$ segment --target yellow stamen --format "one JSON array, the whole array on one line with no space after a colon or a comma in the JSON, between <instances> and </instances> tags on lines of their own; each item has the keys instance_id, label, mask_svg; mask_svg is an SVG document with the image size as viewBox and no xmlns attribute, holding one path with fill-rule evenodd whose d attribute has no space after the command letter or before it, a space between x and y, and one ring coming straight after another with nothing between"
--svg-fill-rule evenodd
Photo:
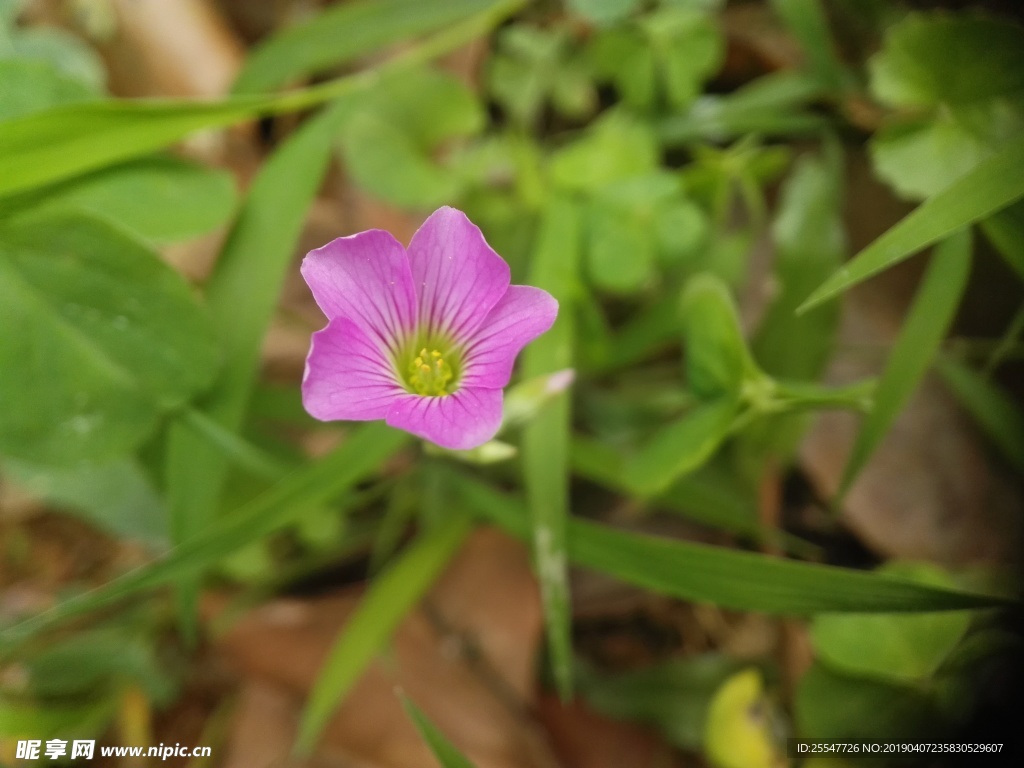
<instances>
[{"instance_id":1,"label":"yellow stamen","mask_svg":"<svg viewBox=\"0 0 1024 768\"><path fill-rule=\"evenodd\" d=\"M453 376L453 372L451 368L444 360L440 351L432 349L429 353L424 347L410 366L409 371L410 375L408 380L411 387L418 394L428 396L444 396L449 394L447 387Z\"/></svg>"}]
</instances>

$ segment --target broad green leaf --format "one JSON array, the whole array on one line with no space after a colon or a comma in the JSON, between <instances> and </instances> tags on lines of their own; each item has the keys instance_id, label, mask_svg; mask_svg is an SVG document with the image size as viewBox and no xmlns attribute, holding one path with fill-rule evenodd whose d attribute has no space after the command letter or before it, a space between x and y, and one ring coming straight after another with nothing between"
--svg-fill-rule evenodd
<instances>
[{"instance_id":1,"label":"broad green leaf","mask_svg":"<svg viewBox=\"0 0 1024 768\"><path fill-rule=\"evenodd\" d=\"M0 410L0 452L35 463L72 464L82 461L102 462L130 451L149 435L161 414L178 407L211 382L220 356L208 316L198 305L185 282L146 247L108 224L76 214L23 220L0 230L0 304L4 309L4 328L0 338L0 400L8 406Z\"/></svg>"},{"instance_id":2,"label":"broad green leaf","mask_svg":"<svg viewBox=\"0 0 1024 768\"><path fill-rule=\"evenodd\" d=\"M382 116L367 112L358 114L347 123L342 134L343 155L346 167L357 184L370 193L398 206L429 209L457 196L459 189L458 179L434 163L415 143L413 138L398 125Z\"/></svg>"},{"instance_id":3,"label":"broad green leaf","mask_svg":"<svg viewBox=\"0 0 1024 768\"><path fill-rule=\"evenodd\" d=\"M701 404L674 423L662 429L632 457L625 471L628 484L639 493L645 496L664 492L675 480L699 467L709 459L729 434L739 410L738 397L727 394Z\"/></svg>"},{"instance_id":4,"label":"broad green leaf","mask_svg":"<svg viewBox=\"0 0 1024 768\"><path fill-rule=\"evenodd\" d=\"M59 697L77 697L81 700L101 699L128 684L138 685L156 702L167 703L174 690L166 660L158 658L158 649L153 637L131 625L108 627L76 633L53 644L35 649L20 661L28 675L28 691L32 696L52 700Z\"/></svg>"},{"instance_id":5,"label":"broad green leaf","mask_svg":"<svg viewBox=\"0 0 1024 768\"><path fill-rule=\"evenodd\" d=\"M236 93L257 93L270 90L352 62L392 44L448 27L474 14L495 6L494 0L448 0L442 3L425 3L420 0L361 0L331 7L303 23L288 27L256 47L248 56L234 88Z\"/></svg>"},{"instance_id":6,"label":"broad green leaf","mask_svg":"<svg viewBox=\"0 0 1024 768\"><path fill-rule=\"evenodd\" d=\"M616 720L637 722L657 728L673 746L693 752L703 751L704 745L704 730L709 704L717 688L738 666L737 662L723 655L704 654L669 660L614 674L599 673L584 666L578 673L580 696L593 709Z\"/></svg>"},{"instance_id":7,"label":"broad green leaf","mask_svg":"<svg viewBox=\"0 0 1024 768\"><path fill-rule=\"evenodd\" d=\"M1018 403L1012 399L999 387L966 365L946 357L940 357L937 368L947 385L960 403L971 415L984 433L1000 451L1004 458L1019 471L1024 471L1024 413Z\"/></svg>"},{"instance_id":8,"label":"broad green leaf","mask_svg":"<svg viewBox=\"0 0 1024 768\"><path fill-rule=\"evenodd\" d=\"M994 155L952 184L926 201L869 245L816 289L797 311L803 312L825 301L960 229L1000 210L1024 195L1024 134L1005 145Z\"/></svg>"},{"instance_id":9,"label":"broad green leaf","mask_svg":"<svg viewBox=\"0 0 1024 768\"><path fill-rule=\"evenodd\" d=\"M167 547L166 510L153 485L138 462L132 459L121 459L105 464L87 464L70 468L56 468L7 459L0 462L4 477L50 505L80 517L123 539L137 540L159 551Z\"/></svg>"},{"instance_id":10,"label":"broad green leaf","mask_svg":"<svg viewBox=\"0 0 1024 768\"><path fill-rule=\"evenodd\" d=\"M352 99L343 99L310 121L286 141L263 166L252 185L207 286L207 297L226 356L222 373L204 404L205 414L213 421L232 433L240 428L255 378L263 337L279 298L280 290L305 218L325 174L335 133ZM184 424L176 424L169 430L166 459L166 478L173 542L181 543L200 533L216 517L228 462L222 451ZM184 581L180 593L183 627L188 635L194 632L192 620L198 583Z\"/></svg>"},{"instance_id":11,"label":"broad green leaf","mask_svg":"<svg viewBox=\"0 0 1024 768\"><path fill-rule=\"evenodd\" d=\"M656 260L675 263L695 253L707 236L707 222L699 207L682 197L680 178L663 170L621 179L595 190L587 208L587 253L590 274L594 282L604 290L621 293L636 291L654 281Z\"/></svg>"},{"instance_id":12,"label":"broad green leaf","mask_svg":"<svg viewBox=\"0 0 1024 768\"><path fill-rule=\"evenodd\" d=\"M632 25L620 25L602 30L595 36L588 50L590 66L600 80L613 83L627 105L637 110L648 111L663 103L676 110L687 107L700 92L703 82L719 68L723 52L722 36L705 9L697 7L681 7L666 5L640 18Z\"/></svg>"},{"instance_id":13,"label":"broad green leaf","mask_svg":"<svg viewBox=\"0 0 1024 768\"><path fill-rule=\"evenodd\" d=\"M566 549L566 528L569 510L571 404L569 392L562 392L547 408L545 413L523 429L522 454L524 480L531 516L533 552L542 595L552 665L557 689L563 699L570 699L572 689L572 649L570 629L571 618ZM580 244L580 214L575 204L556 196L546 206L532 259L530 283L546 289L559 301L559 315L553 328L529 347L523 354L523 376L532 377L568 368L573 364L574 311Z\"/></svg>"},{"instance_id":14,"label":"broad green leaf","mask_svg":"<svg viewBox=\"0 0 1024 768\"><path fill-rule=\"evenodd\" d=\"M362 97L364 107L396 126L415 140L417 146L426 150L432 149L444 140L476 134L483 128L486 120L483 108L473 91L454 75L433 68L417 67L393 75Z\"/></svg>"},{"instance_id":15,"label":"broad green leaf","mask_svg":"<svg viewBox=\"0 0 1024 768\"><path fill-rule=\"evenodd\" d=\"M767 373L778 378L806 381L818 379L830 354L839 316L839 306L823 308L810 317L797 317L795 310L802 298L841 264L846 244L841 214L841 157L833 144L833 154L821 160L806 156L798 162L783 188L780 209L772 227L772 234L776 247L775 276L780 289L766 313L752 345L757 360Z\"/></svg>"},{"instance_id":16,"label":"broad green leaf","mask_svg":"<svg viewBox=\"0 0 1024 768\"><path fill-rule=\"evenodd\" d=\"M368 666L385 645L401 621L413 608L455 554L471 528L470 517L454 513L432 530L425 532L372 583L357 609L340 633L321 668L302 715L296 742L296 750L304 755L311 752L321 732L335 709Z\"/></svg>"},{"instance_id":17,"label":"broad green leaf","mask_svg":"<svg viewBox=\"0 0 1024 768\"><path fill-rule=\"evenodd\" d=\"M692 147L694 161L681 172L688 192L696 200L703 202L711 212L718 226L716 241L749 239L752 235L750 231L727 226L727 219L737 196L756 226L766 217L765 203L762 188L781 175L789 163L792 152L784 145L762 146L756 137L746 136L731 146L721 149L705 144L698 144ZM708 266L709 271L717 273L724 271L711 262Z\"/></svg>"},{"instance_id":18,"label":"broad green leaf","mask_svg":"<svg viewBox=\"0 0 1024 768\"><path fill-rule=\"evenodd\" d=\"M731 474L713 471L711 467L706 465L702 469L679 478L664 492L655 497L651 502L654 507L667 510L704 525L743 536L781 548L785 551L812 557L818 554L817 548L802 539L760 524L753 499L748 497L737 487ZM635 491L624 471L622 458L605 443L577 436L572 442L572 466L575 474L622 494L633 495Z\"/></svg>"},{"instance_id":19,"label":"broad green leaf","mask_svg":"<svg viewBox=\"0 0 1024 768\"><path fill-rule=\"evenodd\" d=\"M700 93L704 82L720 68L724 52L723 37L714 20L703 11L687 8L665 7L643 18L641 23L655 56L666 101L672 109L681 110L689 106Z\"/></svg>"},{"instance_id":20,"label":"broad green leaf","mask_svg":"<svg viewBox=\"0 0 1024 768\"><path fill-rule=\"evenodd\" d=\"M566 189L585 192L594 191L612 183L631 177L653 172L659 166L659 152L653 134L644 123L622 111L608 113L593 124L582 138L557 151L551 159L550 174L555 184Z\"/></svg>"},{"instance_id":21,"label":"broad green leaf","mask_svg":"<svg viewBox=\"0 0 1024 768\"><path fill-rule=\"evenodd\" d=\"M880 178L887 182L900 196L909 199L921 199L937 193L978 165L980 161L991 155L993 150L989 143L964 128L949 115L939 115L934 118L909 125L898 125L881 131L873 138L870 146L873 165Z\"/></svg>"},{"instance_id":22,"label":"broad green leaf","mask_svg":"<svg viewBox=\"0 0 1024 768\"><path fill-rule=\"evenodd\" d=\"M96 51L77 36L54 26L39 26L20 30L10 37L10 57L26 61L39 61L48 63L66 77L80 82L94 93L103 92L106 82L106 70L103 61ZM6 58L0 47L0 59Z\"/></svg>"},{"instance_id":23,"label":"broad green leaf","mask_svg":"<svg viewBox=\"0 0 1024 768\"><path fill-rule=\"evenodd\" d=\"M588 272L596 287L617 293L631 293L637 291L653 280L656 255L656 245L651 226L629 211L606 202L595 201L587 208L587 250Z\"/></svg>"},{"instance_id":24,"label":"broad green leaf","mask_svg":"<svg viewBox=\"0 0 1024 768\"><path fill-rule=\"evenodd\" d=\"M234 180L229 172L205 167L169 155L131 161L94 172L46 189L42 194L35 192L7 199L0 204L18 209L30 205L36 208L76 207L130 229L149 242L162 243L185 239L205 233L224 223L234 211L236 194Z\"/></svg>"},{"instance_id":25,"label":"broad green leaf","mask_svg":"<svg viewBox=\"0 0 1024 768\"><path fill-rule=\"evenodd\" d=\"M911 13L888 30L882 50L870 62L872 92L881 100L895 106L924 107L942 103L966 103L1024 91L1024 28L1006 20L974 14Z\"/></svg>"},{"instance_id":26,"label":"broad green leaf","mask_svg":"<svg viewBox=\"0 0 1024 768\"><path fill-rule=\"evenodd\" d=\"M682 599L714 603L727 608L790 615L811 615L824 612L912 612L984 608L1007 603L1003 598L920 584L864 571L796 561L720 547L629 532L570 517L567 535L569 557L579 565L597 570L644 589ZM479 481L452 474L453 487L475 512L522 539L529 535L529 518L522 502Z\"/></svg>"},{"instance_id":27,"label":"broad green leaf","mask_svg":"<svg viewBox=\"0 0 1024 768\"><path fill-rule=\"evenodd\" d=\"M930 679L948 657L968 628L971 616L963 611L910 615L888 614L837 615L821 614L814 618L811 627L811 637L818 658L832 669L855 676L876 678L895 682L912 683ZM880 572L917 582L954 589L956 582L941 570L926 564L895 563L884 566Z\"/></svg>"},{"instance_id":28,"label":"broad green leaf","mask_svg":"<svg viewBox=\"0 0 1024 768\"><path fill-rule=\"evenodd\" d=\"M600 30L594 38L587 51L590 66L599 81L612 83L618 91L624 103L635 110L648 111L654 106L657 96L656 62L653 48L639 29L621 26Z\"/></svg>"},{"instance_id":29,"label":"broad green leaf","mask_svg":"<svg viewBox=\"0 0 1024 768\"><path fill-rule=\"evenodd\" d=\"M473 764L466 758L408 697L402 696L402 704L419 733L430 748L433 754L443 768L473 768Z\"/></svg>"},{"instance_id":30,"label":"broad green leaf","mask_svg":"<svg viewBox=\"0 0 1024 768\"><path fill-rule=\"evenodd\" d=\"M936 248L899 335L890 352L889 359L876 387L873 407L861 426L843 474L838 493L839 497L843 497L914 391L935 356L958 307L968 276L971 258L971 240L969 232L964 231L951 236Z\"/></svg>"},{"instance_id":31,"label":"broad green leaf","mask_svg":"<svg viewBox=\"0 0 1024 768\"><path fill-rule=\"evenodd\" d=\"M678 297L674 295L667 295L648 307L641 309L629 320L608 345L607 356L591 364L599 373L624 368L643 360L652 354L677 342L679 335L679 304Z\"/></svg>"},{"instance_id":32,"label":"broad green leaf","mask_svg":"<svg viewBox=\"0 0 1024 768\"><path fill-rule=\"evenodd\" d=\"M499 52L489 58L487 70L488 88L494 98L518 125L532 126L541 112L546 94L545 81L540 71L542 62L529 61L524 62L512 55Z\"/></svg>"},{"instance_id":33,"label":"broad green leaf","mask_svg":"<svg viewBox=\"0 0 1024 768\"><path fill-rule=\"evenodd\" d=\"M213 564L246 544L258 540L304 514L311 508L337 497L374 472L410 440L408 435L380 424L371 424L354 431L339 447L310 465L289 475L269 490L226 515L210 521L201 533L178 545L166 556L147 565L127 572L96 589L65 599L49 610L4 628L0 635L0 657L46 628L110 605L139 592L178 582Z\"/></svg>"},{"instance_id":34,"label":"broad green leaf","mask_svg":"<svg viewBox=\"0 0 1024 768\"><path fill-rule=\"evenodd\" d=\"M681 302L681 310L684 339L686 371L689 388L700 398L710 399L725 395L737 395L745 379L758 374L743 337L736 308L729 290L721 280L709 274L702 274L690 279L684 290Z\"/></svg>"},{"instance_id":35,"label":"broad green leaf","mask_svg":"<svg viewBox=\"0 0 1024 768\"><path fill-rule=\"evenodd\" d=\"M1014 104L1004 99L939 109L931 116L908 122L897 122L879 131L872 139L870 146L872 162L878 175L903 198L919 200L942 191L998 151L1001 146L1024 130L1024 102Z\"/></svg>"},{"instance_id":36,"label":"broad green leaf","mask_svg":"<svg viewBox=\"0 0 1024 768\"><path fill-rule=\"evenodd\" d=\"M42 111L55 105L89 101L97 98L97 93L87 85L63 73L53 65L44 61L0 58L0 122L10 120Z\"/></svg>"},{"instance_id":37,"label":"broad green leaf","mask_svg":"<svg viewBox=\"0 0 1024 768\"><path fill-rule=\"evenodd\" d=\"M753 245L753 230L738 230L733 232L715 231L703 252L699 255L694 266L701 272L737 290L749 270L749 260Z\"/></svg>"},{"instance_id":38,"label":"broad green leaf","mask_svg":"<svg viewBox=\"0 0 1024 768\"><path fill-rule=\"evenodd\" d=\"M654 228L658 242L662 262L669 265L677 265L685 261L692 260L700 251L708 239L710 228L708 218L700 207L683 197L669 202L660 207L655 214Z\"/></svg>"},{"instance_id":39,"label":"broad green leaf","mask_svg":"<svg viewBox=\"0 0 1024 768\"><path fill-rule=\"evenodd\" d=\"M926 736L935 725L937 712L924 693L914 688L894 685L864 678L850 677L831 670L817 661L801 678L795 698L795 716L799 735L803 738L842 740L871 739L885 741L905 741Z\"/></svg>"},{"instance_id":40,"label":"broad green leaf","mask_svg":"<svg viewBox=\"0 0 1024 768\"><path fill-rule=\"evenodd\" d=\"M482 108L471 91L454 76L423 68L417 68L388 77L380 86L366 93L350 112L341 132L341 146L346 168L358 185L377 197L403 207L431 208L458 196L461 187L459 175L449 172L436 162L433 155L439 143L452 137L470 135L482 127L484 120Z\"/></svg>"},{"instance_id":41,"label":"broad green leaf","mask_svg":"<svg viewBox=\"0 0 1024 768\"><path fill-rule=\"evenodd\" d=\"M779 765L781 757L778 746L775 742L763 677L759 669L749 668L735 673L721 685L712 698L708 709L704 744L709 759L716 768L773 768Z\"/></svg>"},{"instance_id":42,"label":"broad green leaf","mask_svg":"<svg viewBox=\"0 0 1024 768\"><path fill-rule=\"evenodd\" d=\"M526 23L516 23L502 30L498 39L498 50L488 58L486 71L488 88L494 99L517 125L530 129L534 127L545 104L549 102L559 113L578 120L592 112L597 101L593 84L581 63L570 48L568 30L562 27L542 28Z\"/></svg>"}]
</instances>

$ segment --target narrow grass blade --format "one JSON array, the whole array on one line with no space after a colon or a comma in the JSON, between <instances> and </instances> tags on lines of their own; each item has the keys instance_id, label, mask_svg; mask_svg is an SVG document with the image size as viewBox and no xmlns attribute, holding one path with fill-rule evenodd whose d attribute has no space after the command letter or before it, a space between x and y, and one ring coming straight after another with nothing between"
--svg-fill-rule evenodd
<instances>
[{"instance_id":1,"label":"narrow grass blade","mask_svg":"<svg viewBox=\"0 0 1024 768\"><path fill-rule=\"evenodd\" d=\"M861 426L843 474L837 496L843 497L917 386L935 355L953 318L966 284L970 266L971 240L969 231L962 231L943 241L936 249L897 339L891 350L888 362L876 386L873 407Z\"/></svg>"},{"instance_id":2,"label":"narrow grass blade","mask_svg":"<svg viewBox=\"0 0 1024 768\"><path fill-rule=\"evenodd\" d=\"M257 476L272 480L280 479L285 471L285 466L256 446L246 440L234 431L230 431L201 411L190 409L186 409L180 413L180 423L189 428L194 435L201 438L208 448L214 448L217 453L236 467Z\"/></svg>"},{"instance_id":3,"label":"narrow grass blade","mask_svg":"<svg viewBox=\"0 0 1024 768\"><path fill-rule=\"evenodd\" d=\"M210 523L200 534L170 551L167 556L147 565L128 572L98 588L60 602L54 608L5 629L0 634L0 652L27 640L39 632L67 620L102 608L139 592L173 583L215 563L238 548L269 534L305 513L312 506L325 503L340 495L371 474L411 440L408 435L380 424L371 424L359 428L338 448L309 466L286 477L266 493Z\"/></svg>"},{"instance_id":4,"label":"narrow grass blade","mask_svg":"<svg viewBox=\"0 0 1024 768\"><path fill-rule=\"evenodd\" d=\"M454 555L471 528L471 518L463 514L453 514L437 526L421 535L370 587L357 609L339 635L320 671L302 716L295 748L299 754L309 754L334 710L388 640L402 619L415 605Z\"/></svg>"},{"instance_id":5,"label":"narrow grass blade","mask_svg":"<svg viewBox=\"0 0 1024 768\"><path fill-rule=\"evenodd\" d=\"M962 228L996 212L1024 196L1024 134L1008 142L994 155L945 189L930 198L864 249L814 291L797 311L803 312L836 296L852 286L885 269Z\"/></svg>"},{"instance_id":6,"label":"narrow grass blade","mask_svg":"<svg viewBox=\"0 0 1024 768\"><path fill-rule=\"evenodd\" d=\"M759 554L623 531L589 521L569 520L569 554L574 562L654 592L688 600L707 602L734 609L786 615L810 615L823 612L912 612L982 608L1010 604L1006 598L903 581L871 572L800 562ZM453 486L473 511L524 540L530 534L526 509L519 500L477 480L453 474Z\"/></svg>"},{"instance_id":7,"label":"narrow grass blade","mask_svg":"<svg viewBox=\"0 0 1024 768\"><path fill-rule=\"evenodd\" d=\"M196 130L221 127L265 114L288 111L315 105L361 85L366 77L357 75L335 81L330 89L309 90L276 97L237 97L216 102L203 103L180 100L100 101L63 106L0 123L0 196L38 187L117 162L144 155L170 145Z\"/></svg>"},{"instance_id":8,"label":"narrow grass blade","mask_svg":"<svg viewBox=\"0 0 1024 768\"><path fill-rule=\"evenodd\" d=\"M524 479L532 517L534 556L542 593L552 665L557 688L563 699L571 698L572 678L571 616L565 549L566 522L569 512L569 452L571 417L569 392L563 392L552 401L541 415L524 428L522 448ZM531 283L548 290L560 301L559 315L554 327L524 352L523 376L532 377L572 367L573 332L573 295L577 289L577 269L579 253L579 215L574 203L556 198L549 202L543 218L531 270Z\"/></svg>"},{"instance_id":9,"label":"narrow grass blade","mask_svg":"<svg viewBox=\"0 0 1024 768\"><path fill-rule=\"evenodd\" d=\"M427 744L438 761L443 768L473 768L473 764L466 758L408 697L402 695L401 700L404 708L421 736Z\"/></svg>"},{"instance_id":10,"label":"narrow grass blade","mask_svg":"<svg viewBox=\"0 0 1024 768\"><path fill-rule=\"evenodd\" d=\"M262 115L292 112L312 107L377 84L385 73L425 62L456 49L482 34L486 34L522 4L520 0L492 0L482 12L463 22L448 26L437 16L443 29L426 41L373 70L357 73L303 89L270 96L238 96L215 102L176 100L110 100L70 105L0 122L0 196L31 189L166 147L197 130L221 127Z\"/></svg>"},{"instance_id":11,"label":"narrow grass blade","mask_svg":"<svg viewBox=\"0 0 1024 768\"><path fill-rule=\"evenodd\" d=\"M581 477L623 494L632 495L636 491L628 482L623 469L624 459L616 449L597 439L576 435L573 440L572 451L572 464L574 472ZM711 492L696 489L692 495L700 501L693 518L697 522L727 531L744 534L754 534L758 529L756 510L752 504L745 504L739 494L722 499ZM664 502L686 516L688 512L686 499L689 495L691 476L676 482L669 491L655 499L656 503ZM686 489L677 496L672 492L678 488ZM693 487L699 488L699 483L693 483Z\"/></svg>"},{"instance_id":12,"label":"narrow grass blade","mask_svg":"<svg viewBox=\"0 0 1024 768\"><path fill-rule=\"evenodd\" d=\"M350 105L343 99L308 122L276 151L255 179L207 287L207 300L226 357L218 380L204 402L205 419L232 435L240 428L258 367L261 343L279 298L280 288L306 216L326 172L337 127ZM167 436L166 473L168 505L172 528L172 541L179 544L195 536L217 516L221 491L228 464L227 456L202 435L195 433L194 423L173 424ZM198 581L184 581L179 592L182 627L187 637L194 636Z\"/></svg>"},{"instance_id":13,"label":"narrow grass blade","mask_svg":"<svg viewBox=\"0 0 1024 768\"><path fill-rule=\"evenodd\" d=\"M1024 411L999 388L974 370L957 361L943 357L938 360L938 371L960 403L972 416L978 425L1011 465L1019 471L1024 473Z\"/></svg>"},{"instance_id":14,"label":"narrow grass blade","mask_svg":"<svg viewBox=\"0 0 1024 768\"><path fill-rule=\"evenodd\" d=\"M797 39L803 49L808 61L810 72L822 86L834 91L842 87L846 78L845 71L834 45L825 12L820 0L772 0L771 5L773 9L783 20Z\"/></svg>"},{"instance_id":15,"label":"narrow grass blade","mask_svg":"<svg viewBox=\"0 0 1024 768\"><path fill-rule=\"evenodd\" d=\"M333 67L338 67L399 41L412 38L449 25L493 5L493 0L448 0L442 3L426 3L421 0L363 0L332 6L303 23L287 27L256 47L247 58L234 88L235 93L257 93L274 89Z\"/></svg>"},{"instance_id":16,"label":"narrow grass blade","mask_svg":"<svg viewBox=\"0 0 1024 768\"><path fill-rule=\"evenodd\" d=\"M1000 211L981 222L981 230L1020 279L1024 281L1024 202L1018 202Z\"/></svg>"},{"instance_id":17,"label":"narrow grass blade","mask_svg":"<svg viewBox=\"0 0 1024 768\"><path fill-rule=\"evenodd\" d=\"M781 70L758 78L750 83L726 95L706 95L699 97L688 112L671 114L658 124L659 137L664 144L671 146L693 143L702 140L725 143L753 134L764 137L782 136L787 139L808 134L819 134L830 125L828 119L810 110L812 104L822 97L822 88L817 79L808 73Z\"/></svg>"},{"instance_id":18,"label":"narrow grass blade","mask_svg":"<svg viewBox=\"0 0 1024 768\"><path fill-rule=\"evenodd\" d=\"M239 430L255 382L262 340L268 326L308 210L320 187L340 124L354 106L350 95L340 98L292 135L263 167L254 182L207 287L207 297L226 355L221 376L203 404L207 415L230 432ZM167 456L167 477L169 508L175 542L186 541L199 533L216 516L227 465L223 455L198 436L176 424L170 431ZM490 29L514 6L511 2L492 2L488 11L442 33L405 56L401 62L412 63L443 53ZM187 636L195 635L194 618L198 582L183 582L181 589L182 626Z\"/></svg>"}]
</instances>

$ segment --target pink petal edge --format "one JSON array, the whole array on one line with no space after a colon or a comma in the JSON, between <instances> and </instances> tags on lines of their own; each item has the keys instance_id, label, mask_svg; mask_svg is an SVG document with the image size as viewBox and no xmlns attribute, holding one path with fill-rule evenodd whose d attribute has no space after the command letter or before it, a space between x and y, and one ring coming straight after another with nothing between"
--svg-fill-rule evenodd
<instances>
[{"instance_id":1,"label":"pink petal edge","mask_svg":"<svg viewBox=\"0 0 1024 768\"><path fill-rule=\"evenodd\" d=\"M387 424L409 432L445 448L453 450L467 450L478 447L493 438L501 425L503 392L499 389L484 389L462 388L450 395L439 397L426 397L407 393L393 401L386 418Z\"/></svg>"},{"instance_id":2,"label":"pink petal edge","mask_svg":"<svg viewBox=\"0 0 1024 768\"><path fill-rule=\"evenodd\" d=\"M557 316L558 303L549 293L537 287L512 285L469 340L465 349L466 365L461 384L468 387L502 388L508 384L516 357L525 346L551 328Z\"/></svg>"},{"instance_id":3,"label":"pink petal edge","mask_svg":"<svg viewBox=\"0 0 1024 768\"><path fill-rule=\"evenodd\" d=\"M356 324L371 339L395 351L401 339L407 336L415 324L417 309L411 269L405 250L391 234L382 230L369 230L347 237L337 238L324 246L308 253L301 264L301 272L321 309L330 321L341 316Z\"/></svg>"},{"instance_id":4,"label":"pink petal edge","mask_svg":"<svg viewBox=\"0 0 1024 768\"><path fill-rule=\"evenodd\" d=\"M334 317L325 328L313 334L302 383L302 395L304 408L315 418L323 421L346 420L362 421L384 419L398 398L408 393L397 383L395 372L386 352L370 339L358 325L347 318Z\"/></svg>"},{"instance_id":5,"label":"pink petal edge","mask_svg":"<svg viewBox=\"0 0 1024 768\"><path fill-rule=\"evenodd\" d=\"M510 282L509 266L487 243L479 228L470 221L463 212L449 207L442 207L429 216L413 236L408 249L409 262L419 306L419 325L433 334L447 335L456 340L464 340L485 320L488 314L505 294Z\"/></svg>"}]
</instances>

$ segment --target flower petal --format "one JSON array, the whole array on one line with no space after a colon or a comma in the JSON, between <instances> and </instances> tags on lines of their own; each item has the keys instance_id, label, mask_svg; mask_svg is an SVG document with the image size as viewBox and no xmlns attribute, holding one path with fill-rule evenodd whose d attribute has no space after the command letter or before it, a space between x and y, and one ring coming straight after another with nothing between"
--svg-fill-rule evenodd
<instances>
[{"instance_id":1,"label":"flower petal","mask_svg":"<svg viewBox=\"0 0 1024 768\"><path fill-rule=\"evenodd\" d=\"M502 388L508 384L516 357L525 345L548 330L554 322L558 311L558 303L549 293L536 287L512 285L504 296L488 315L483 324L475 331L467 344L465 354L466 366L460 385L470 387Z\"/></svg>"},{"instance_id":2,"label":"flower petal","mask_svg":"<svg viewBox=\"0 0 1024 768\"><path fill-rule=\"evenodd\" d=\"M303 407L313 416L323 421L342 420L375 420L385 418L396 399L408 393L397 383L395 371L385 352L369 338L357 324L347 318L335 317L327 326L313 335L302 384Z\"/></svg>"},{"instance_id":3,"label":"flower petal","mask_svg":"<svg viewBox=\"0 0 1024 768\"><path fill-rule=\"evenodd\" d=\"M390 233L380 230L369 230L352 236L339 238L307 254L301 266L301 272L321 309L330 320L343 317L357 324L369 338L394 351L415 326L416 300L408 258L402 246Z\"/></svg>"},{"instance_id":4,"label":"flower petal","mask_svg":"<svg viewBox=\"0 0 1024 768\"><path fill-rule=\"evenodd\" d=\"M389 425L409 432L445 448L456 450L467 450L480 446L492 438L497 432L502 422L502 390L463 388L450 395L434 397L406 394L395 400L385 419Z\"/></svg>"},{"instance_id":5,"label":"flower petal","mask_svg":"<svg viewBox=\"0 0 1024 768\"><path fill-rule=\"evenodd\" d=\"M419 305L419 317L421 328L431 335L447 336L456 340L464 339L483 322L487 315L503 296L510 282L510 271L506 262L488 246L481 232L461 211L448 207L443 207L434 212L414 235L408 249L409 260Z\"/></svg>"}]
</instances>

